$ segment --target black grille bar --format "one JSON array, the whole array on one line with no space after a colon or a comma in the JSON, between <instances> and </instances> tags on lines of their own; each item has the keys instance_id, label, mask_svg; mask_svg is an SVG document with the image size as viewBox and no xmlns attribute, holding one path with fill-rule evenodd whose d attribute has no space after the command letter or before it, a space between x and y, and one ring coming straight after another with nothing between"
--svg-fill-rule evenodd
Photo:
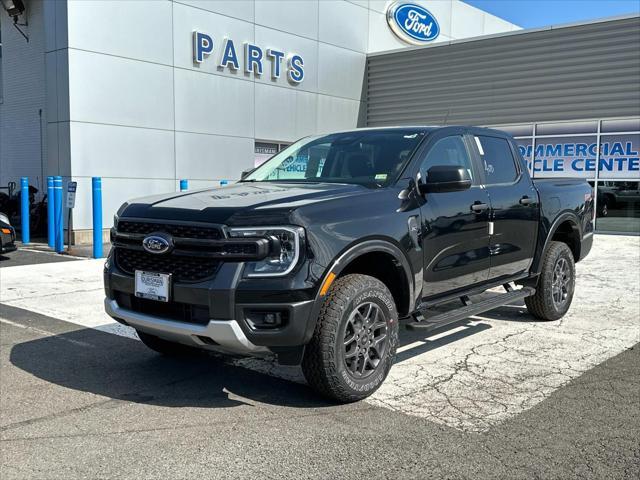
<instances>
[{"instance_id":1,"label":"black grille bar","mask_svg":"<svg viewBox=\"0 0 640 480\"><path fill-rule=\"evenodd\" d=\"M121 248L116 248L115 253L116 264L120 270L129 275L134 275L136 270L164 273L170 273L176 281L183 282L195 282L205 280L213 277L217 272L221 263L219 260L199 257L151 254L141 250L136 250Z\"/></svg>"},{"instance_id":2,"label":"black grille bar","mask_svg":"<svg viewBox=\"0 0 640 480\"><path fill-rule=\"evenodd\" d=\"M172 253L176 255L197 256L212 258L232 260L243 260L247 259L258 260L265 258L269 252L269 241L266 239L244 239L222 240L205 240L186 238L180 238L174 237L175 248ZM135 234L121 234L115 231L112 240L113 246L135 250L142 250L141 242L147 235ZM160 231L150 232L155 233Z\"/></svg>"},{"instance_id":3,"label":"black grille bar","mask_svg":"<svg viewBox=\"0 0 640 480\"><path fill-rule=\"evenodd\" d=\"M119 234L132 234L147 235L151 233L160 231L168 233L175 237L214 240L220 240L225 237L220 226L212 226L196 224L174 223L170 221L164 223L145 221L147 220L118 220L116 229Z\"/></svg>"}]
</instances>

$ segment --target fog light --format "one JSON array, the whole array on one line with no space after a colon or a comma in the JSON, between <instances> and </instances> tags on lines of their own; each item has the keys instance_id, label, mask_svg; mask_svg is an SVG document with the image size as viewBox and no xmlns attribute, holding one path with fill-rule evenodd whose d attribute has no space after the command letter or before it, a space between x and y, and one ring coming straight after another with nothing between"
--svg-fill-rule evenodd
<instances>
[{"instance_id":1,"label":"fog light","mask_svg":"<svg viewBox=\"0 0 640 480\"><path fill-rule=\"evenodd\" d=\"M268 325L276 325L281 323L281 315L278 313L269 312L264 314L264 323Z\"/></svg>"},{"instance_id":2,"label":"fog light","mask_svg":"<svg viewBox=\"0 0 640 480\"><path fill-rule=\"evenodd\" d=\"M263 329L276 328L282 326L286 323L287 311L264 311L250 310L245 313L245 317L248 324L254 329Z\"/></svg>"}]
</instances>

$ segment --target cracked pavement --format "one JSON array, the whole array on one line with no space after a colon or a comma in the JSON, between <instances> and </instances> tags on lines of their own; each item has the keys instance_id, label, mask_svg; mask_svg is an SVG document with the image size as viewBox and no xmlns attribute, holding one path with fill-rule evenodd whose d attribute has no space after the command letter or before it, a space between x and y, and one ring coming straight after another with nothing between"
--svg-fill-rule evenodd
<instances>
[{"instance_id":1,"label":"cracked pavement","mask_svg":"<svg viewBox=\"0 0 640 480\"><path fill-rule=\"evenodd\" d=\"M453 478L636 478L640 473L640 356L637 344L640 340L640 237L597 236L590 257L578 264L576 294L570 313L556 322L534 322L523 306L506 306L425 336L417 332L402 331L398 359L383 387L365 402L344 406L325 403L304 386L298 368L278 366L268 359L209 359L205 361L178 361L161 358L140 344L131 330L112 321L102 310L102 261L79 261L0 268L0 478L191 478L205 475L212 478L363 478L423 478L427 476Z\"/></svg>"}]
</instances>

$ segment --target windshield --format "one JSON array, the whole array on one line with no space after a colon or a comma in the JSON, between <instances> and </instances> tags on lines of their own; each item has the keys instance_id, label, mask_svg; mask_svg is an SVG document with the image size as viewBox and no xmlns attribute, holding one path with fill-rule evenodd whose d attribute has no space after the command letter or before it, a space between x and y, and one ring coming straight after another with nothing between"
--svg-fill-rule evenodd
<instances>
[{"instance_id":1,"label":"windshield","mask_svg":"<svg viewBox=\"0 0 640 480\"><path fill-rule=\"evenodd\" d=\"M385 186L394 181L401 172L424 135L423 131L412 129L395 129L391 130L356 131L304 138L288 147L260 166L244 179L244 181L266 182L272 181L353 183L374 186Z\"/></svg>"}]
</instances>

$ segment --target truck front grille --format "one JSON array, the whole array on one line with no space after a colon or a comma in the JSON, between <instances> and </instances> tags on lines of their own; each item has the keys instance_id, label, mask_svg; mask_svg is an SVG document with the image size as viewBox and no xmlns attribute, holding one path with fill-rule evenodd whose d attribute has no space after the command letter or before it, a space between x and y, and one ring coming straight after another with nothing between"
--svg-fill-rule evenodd
<instances>
[{"instance_id":1,"label":"truck front grille","mask_svg":"<svg viewBox=\"0 0 640 480\"><path fill-rule=\"evenodd\" d=\"M167 224L147 222L137 222L122 220L117 223L117 230L119 233L138 234L148 234L156 232L165 232L175 237L180 238L206 239L211 240L218 240L224 238L219 227L214 227L183 224Z\"/></svg>"},{"instance_id":2,"label":"truck front grille","mask_svg":"<svg viewBox=\"0 0 640 480\"><path fill-rule=\"evenodd\" d=\"M148 253L144 251L128 249L120 247L116 249L115 258L117 267L127 274L134 275L135 270L149 271L163 273L171 273L174 281L183 282L195 282L204 280L213 277L216 273L221 263L220 260L202 257L183 256L174 254L166 255L157 255Z\"/></svg>"}]
</instances>

